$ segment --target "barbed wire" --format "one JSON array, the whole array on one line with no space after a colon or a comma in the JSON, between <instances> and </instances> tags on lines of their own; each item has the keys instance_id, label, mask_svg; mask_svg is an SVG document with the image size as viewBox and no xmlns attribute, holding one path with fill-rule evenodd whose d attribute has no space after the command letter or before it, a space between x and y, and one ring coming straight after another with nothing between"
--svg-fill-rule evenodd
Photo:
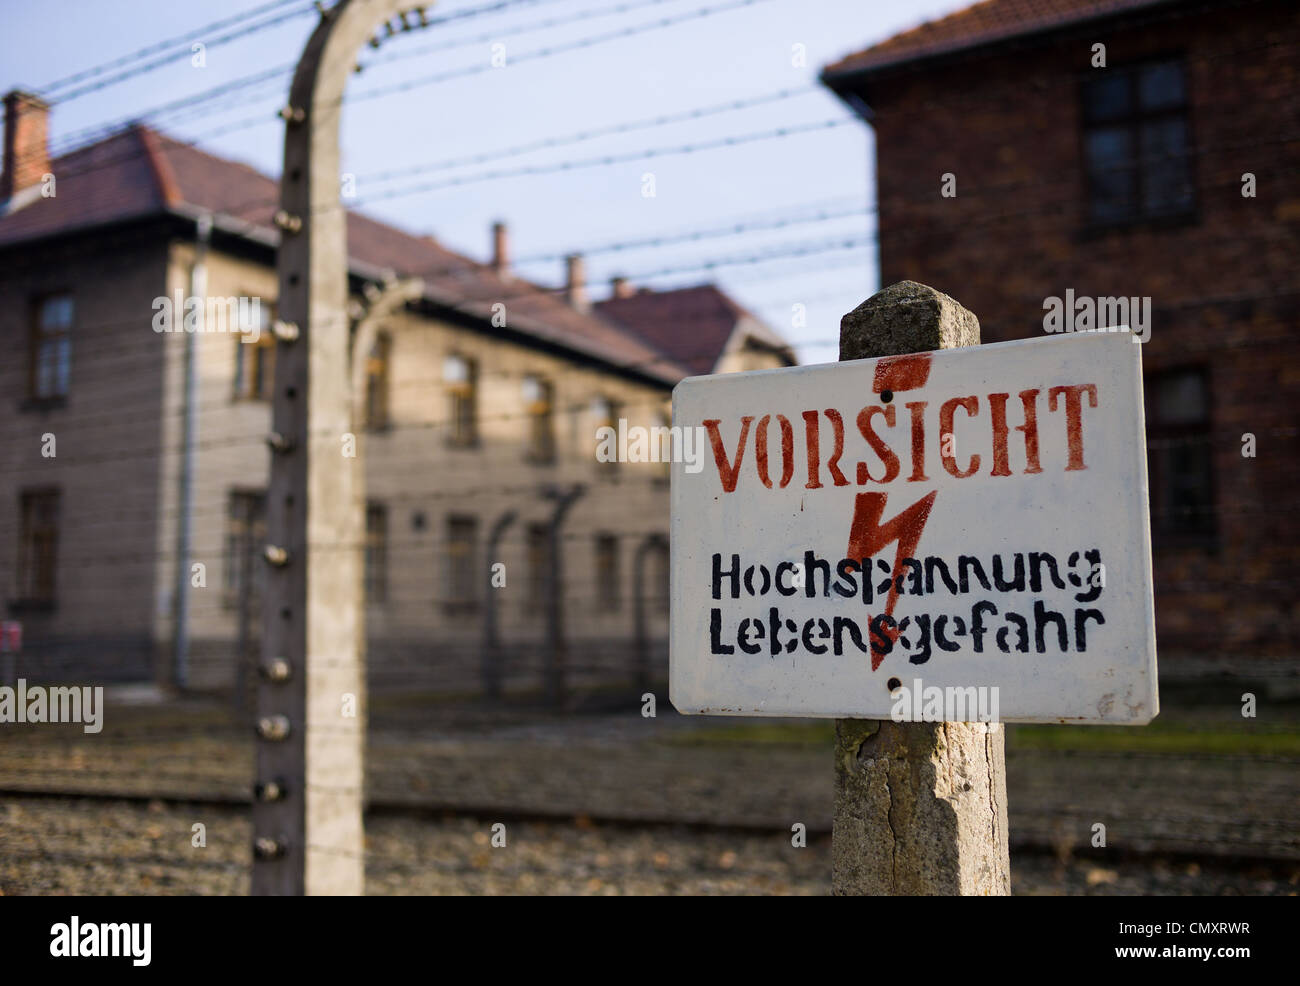
<instances>
[{"instance_id":1,"label":"barbed wire","mask_svg":"<svg viewBox=\"0 0 1300 986\"><path fill-rule=\"evenodd\" d=\"M747 132L678 145L660 145L629 152L472 173L434 182L425 182L385 189L371 198L354 203L337 199L311 204L309 211L312 216L376 202L487 181L558 173L670 156L688 155L838 128L856 122L852 117L836 117L827 119ZM971 198L1029 191L1045 188L1068 188L1074 196L1071 201L1079 201L1073 185L1054 175L1046 178L1021 179L1011 182L976 185L973 194L967 182L962 193L951 198L934 195L925 198L932 208L946 213L963 210ZM1144 165L1189 160L1215 153L1225 153L1273 145L1300 142L1300 131L1228 143L1192 145L1181 150L1145 154L1134 160ZM224 209L223 214L239 217L252 209L267 209L279 202L277 196L259 195ZM1121 172L1133 167L1129 160L1094 169L1092 173ZM1241 188L1241 178L1234 174L1232 180L1214 184L1200 183L1199 188ZM1038 201L1015 215L1040 214L1049 203ZM1280 174L1293 174L1297 170L1293 167Z\"/></svg>"},{"instance_id":2,"label":"barbed wire","mask_svg":"<svg viewBox=\"0 0 1300 986\"><path fill-rule=\"evenodd\" d=\"M16 466L11 474L52 473L65 464L84 465L99 462L116 462L140 457L155 458L170 454L178 454L186 447L181 438L176 445L165 443L161 439L142 446L109 450L96 456L67 455L68 444L65 438L63 458L41 456L42 441L34 444L32 455L40 459L25 469ZM455 427L458 422L453 418L393 423L376 432L360 431L360 441L372 440L377 435L414 431L433 431ZM229 435L199 440L188 447L197 451L248 445L265 445L267 432ZM1230 445L1240 443L1242 433L1219 431L1206 434L1154 439L1157 443L1164 441L1181 445L1214 444ZM476 419L480 424L507 421L532 421L537 415L527 409L481 416ZM331 428L311 430L299 440L308 441L315 437L342 440L347 433ZM663 397L640 402L625 401L621 410L625 411L637 408L659 410L663 409ZM553 413L552 422L565 415L590 411L589 399ZM1256 432L1276 437L1295 437L1295 428L1264 428ZM1280 339L1251 340L1249 345L1282 344L1288 340ZM340 464L360 461L343 455L340 444ZM591 449L593 458L597 442L592 428ZM550 460L536 464L539 469L550 468ZM528 446L508 441L502 444L523 448ZM825 340L822 345L838 345L838 340ZM97 420L97 416L92 412L89 420ZM430 383L442 383L434 377ZM231 405L217 405L217 410ZM477 446L471 446L466 450L473 451ZM154 414L152 407L146 414ZM558 433L555 442L560 445Z\"/></svg>"},{"instance_id":3,"label":"barbed wire","mask_svg":"<svg viewBox=\"0 0 1300 986\"><path fill-rule=\"evenodd\" d=\"M583 21L624 14L637 10L681 1L677 0L631 0L587 9L522 25L510 25L505 33L516 35L565 26ZM502 39L503 31L485 33L468 38L436 42L407 49L399 48L363 62L361 67L363 71L380 66L411 59L469 44L480 44Z\"/></svg>"},{"instance_id":4,"label":"barbed wire","mask_svg":"<svg viewBox=\"0 0 1300 986\"><path fill-rule=\"evenodd\" d=\"M747 263L761 263L771 259L786 259L809 255L796 246L788 252L777 250L747 258L720 258L636 273L630 275L643 281L685 272L708 272L720 266L734 266ZM967 231L988 225L1058 211L1057 201L1048 201L1026 208L978 217L962 216L961 227ZM507 292L484 291L477 303L503 302L536 295L561 295L567 287L548 287L529 284ZM729 235L726 229L714 231L699 231L674 237L666 236L646 238L655 246L664 246L696 239L719 237ZM932 230L922 224L913 224L907 231L885 235L891 244L946 234L937 228ZM421 272L422 277L430 279L485 267L466 259L445 267ZM858 248L881 241L879 232L850 238L842 249ZM600 252L646 248L646 239L603 245ZM1023 182L979 189L978 194L997 194L1022 188ZM531 263L562 258L573 250L529 257ZM1270 138L1259 143L1295 142L1300 139L1299 134ZM1235 178L1217 185L1202 185L1202 190L1237 187L1239 181ZM841 216L792 220L788 223L824 221ZM1290 242L1291 236L1285 232L1275 238L1280 242ZM269 199L249 200L248 204L269 204ZM1065 204L1076 205L1073 195L1061 200ZM1294 167L1278 175L1300 171ZM475 301L467 300L460 306L473 305ZM760 137L770 137L773 132L764 132ZM1239 237L1222 237L1218 240L1235 239ZM1065 227L1073 228L1073 223L1066 222ZM770 224L772 228L781 228L776 224ZM866 215L875 211L867 208Z\"/></svg>"},{"instance_id":5,"label":"barbed wire","mask_svg":"<svg viewBox=\"0 0 1300 986\"><path fill-rule=\"evenodd\" d=\"M296 60L233 79L197 93L119 118L115 121L97 124L63 136L59 144L65 148L99 137L107 136L130 124L188 110L194 110L180 118L190 120L228 111L233 108L258 102L267 97L261 95L205 110L200 108L215 99L271 81L288 80L297 64ZM434 27L450 21L498 13L509 8L552 2L556 0L500 0L494 3L444 17L430 19L427 26ZM482 37L511 37L528 29L507 25ZM481 38L457 39L442 43L442 49L448 50L479 42ZM677 0L651 0L655 3L672 2ZM181 120L171 120L172 126Z\"/></svg>"},{"instance_id":6,"label":"barbed wire","mask_svg":"<svg viewBox=\"0 0 1300 986\"><path fill-rule=\"evenodd\" d=\"M179 60L192 57L192 50L186 46L183 50L167 53L142 64L127 68L120 72L78 86L55 97L52 102L57 105L109 87L150 72ZM203 42L206 48L212 48L262 31L314 11L315 3L307 3L294 10L277 14L255 24L241 26Z\"/></svg>"},{"instance_id":7,"label":"barbed wire","mask_svg":"<svg viewBox=\"0 0 1300 986\"><path fill-rule=\"evenodd\" d=\"M503 67L509 67L613 41L675 26L679 24L770 1L766 0L731 0L664 18L512 56ZM397 91L406 91L459 78L472 76L498 69L490 62L447 71L340 98L338 103L367 101ZM196 147L200 142L256 126L280 121L273 114L260 114L218 127L185 141L176 141L184 146ZM99 162L88 168L65 173L64 178L90 173L121 162L149 155L147 149L136 149L125 156L108 162ZM473 12L460 12L465 16Z\"/></svg>"},{"instance_id":8,"label":"barbed wire","mask_svg":"<svg viewBox=\"0 0 1300 986\"><path fill-rule=\"evenodd\" d=\"M356 175L358 184L370 182L385 183L394 179L495 161L538 151L577 144L600 138L702 119L724 113L735 112L783 101L820 91L813 86L785 88L756 96L740 98L646 118L584 129L571 134L543 138L505 148L370 173ZM579 167L570 162L569 167Z\"/></svg>"},{"instance_id":9,"label":"barbed wire","mask_svg":"<svg viewBox=\"0 0 1300 986\"><path fill-rule=\"evenodd\" d=\"M39 87L37 91L45 95L51 95L58 90L154 55L181 44L188 44L200 36L227 29L259 16L293 4L298 0L273 0L259 6L208 24L185 33L150 45L128 54L58 79ZM290 16L298 16L312 9L312 4L300 5L300 9ZM189 54L188 48L183 54Z\"/></svg>"},{"instance_id":10,"label":"barbed wire","mask_svg":"<svg viewBox=\"0 0 1300 986\"><path fill-rule=\"evenodd\" d=\"M112 461L139 456L151 457L179 451L180 446L151 442L142 447L109 451L96 461ZM229 447L266 439L265 433L229 435L201 440L192 447L200 449ZM454 427L456 423L453 418L391 423L382 430L386 433L415 429L426 430ZM479 424L513 420L533 420L537 415L525 409L480 416L476 419ZM1288 336L1257 337L1230 344L1227 348L1239 349L1245 347L1280 345L1289 344ZM1229 304L1262 296L1248 293L1219 299L1199 299L1178 307L1202 307L1213 304ZM554 408L552 420L590 409L589 398ZM1181 439L1191 443L1240 441L1240 436L1225 433ZM110 398L109 404L118 412L115 422L128 424L140 421L142 417L128 418L121 415L122 404L110 385L107 393ZM635 408L661 409L664 398L655 397L640 401L623 402L623 411ZM91 410L84 418L66 418L58 427L74 426L90 421L101 421L101 413ZM215 403L204 405L211 412L223 411L241 403L223 395ZM1218 341L1198 347L1180 343L1180 352L1216 351L1225 347ZM424 384L437 387L443 383L439 377L407 380L412 388ZM344 434L331 429L309 432L303 440L313 436L335 438ZM142 420L153 420L158 414L157 405L149 399ZM47 471L58 464L57 458L43 458L36 467ZM838 339L805 341L805 345L838 346ZM74 457L82 465L92 460L85 457ZM1276 436L1289 437L1290 432L1274 432ZM363 435L368 433L363 426L357 425ZM652 362L658 362L663 357L653 357ZM1262 295L1267 298L1285 296ZM179 414L182 409L178 407L173 410ZM33 451L40 452L38 444Z\"/></svg>"},{"instance_id":11,"label":"barbed wire","mask_svg":"<svg viewBox=\"0 0 1300 986\"><path fill-rule=\"evenodd\" d=\"M772 1L770 0L728 0L723 2L602 33L543 47L509 57L504 65L512 66L635 36ZM339 97L332 105L337 106L345 102L353 104L454 79L469 77L496 70L496 66L489 61L481 64L421 76Z\"/></svg>"},{"instance_id":12,"label":"barbed wire","mask_svg":"<svg viewBox=\"0 0 1300 986\"><path fill-rule=\"evenodd\" d=\"M760 252L751 252L743 259L727 258L711 261L701 267L668 267L661 273L642 274L643 277L664 277L692 271L696 269L714 269L714 265L760 265L774 259L780 259L786 256L817 256L821 254L815 251L808 254L775 254L765 255ZM401 557L413 554L429 552L430 549L438 549L452 542L435 536L427 539L396 539L385 542L385 554L390 552ZM402 495L413 500L427 500L432 496L439 498L464 498L469 501L487 492L498 493L509 497L511 493L504 493L498 484L474 488L450 490L439 490L434 494L419 492L410 492ZM645 237L639 241L629 241L623 245L614 245L605 247L608 252L616 252L620 250L638 248L652 248L656 246L669 246L684 242L691 242L699 238L708 238L709 234L698 229L694 234L690 233L675 241L665 235L654 242L656 238L651 238L649 243ZM1293 503L1233 503L1217 507L1204 507L1199 513L1234 514L1248 514L1257 511L1284 509L1288 506L1295 506ZM1153 449L1162 449L1162 447L1171 447L1175 444L1207 444L1218 441L1239 441L1239 437L1234 434L1222 436L1213 433L1212 436L1201 436L1182 438L1157 438L1148 444ZM411 860L399 860L394 857L386 857L379 853L368 852L356 853L350 849L340 849L321 846L313 843L308 846L316 851L349 853L362 856L369 862L375 862L379 865L391 865L412 868ZM1251 756L1238 757L1225 754L1208 754L1218 761L1224 761L1238 764L1244 760L1250 762L1267 762L1292 766L1300 762L1297 758L1280 757L1276 758L1258 758ZM406 423L398 423L389 431L400 432L413 431L413 429L436 429L448 427L452 421L432 421L417 423ZM466 160L459 164L437 163L422 165L412 165L416 168L424 167L430 170L438 170L462 167L466 164L475 164L491 159L490 153L482 153L471 160ZM408 600L426 605L430 600L426 593L417 593L395 592L391 598L391 605L404 605ZM415 389L426 384L438 384L443 381L436 379L417 379L413 378L400 381L389 381L392 388L410 388ZM601 580L594 578L574 578L565 580L565 589L574 588L584 592L587 587L599 587ZM1290 584L1283 580L1266 579L1245 583L1239 583L1235 579L1232 584L1248 584L1271 588L1285 589L1290 588ZM1157 589L1164 587L1179 587L1179 585L1195 585L1199 587L1210 585L1222 588L1222 584L1199 581L1175 580L1157 584ZM1287 345L1287 338L1275 337L1249 341L1248 345L1265 346L1276 346ZM1267 298L1271 300L1278 300L1291 296L1283 292L1274 291L1274 293L1242 293L1238 297L1257 298ZM585 531L587 532L568 532L561 536L566 540L591 540L598 532ZM355 542L344 542L340 541L324 547L339 550L356 550L360 545ZM1275 428L1268 432L1269 436L1295 437L1296 428ZM84 419L63 418L57 427L62 428L81 424L83 420L90 420L90 416ZM606 665L583 665L576 663L567 667L572 670L585 669L608 670ZM1187 307L1202 306L1207 303L1218 304L1229 303L1217 298L1206 303L1206 299L1196 299ZM1265 827L1286 827L1281 812L1276 822L1270 819L1264 823ZM1214 844L1221 846L1223 839L1190 839L1192 843ZM580 164L569 164L568 167L600 167L609 161L602 159L592 159L598 163L588 165ZM260 436L241 436L233 438L235 442L260 442ZM801 221L813 222L822 220L809 219L788 221L783 224L770 226L770 229L780 229L787 225L793 225ZM49 466L57 469L65 463L78 464L77 456L55 465L55 460L49 460ZM876 237L857 239L853 248L858 248L872 242L876 242ZM641 537L645 532L629 532L617 531L615 535L622 537ZM1207 351L1221 347L1222 343L1206 344L1198 350L1193 346L1192 351ZM581 411L586 405L577 405L567 411L556 411L556 415L571 414L576 411ZM451 187L449 186L438 186L436 182L434 189L410 189L397 194L416 194L422 191L435 190L435 187ZM547 293L551 294L558 293L565 289L538 289L531 292L535 294ZM521 260L520 263L539 263L548 259L544 254L541 258ZM192 779L192 771L175 771L176 776ZM536 494L537 484L529 484L519 488ZM530 417L525 411L518 414L511 414L510 419L525 419ZM733 233L742 233L755 232L756 228L732 229ZM829 340L825 343L805 343L805 345L837 345L838 340ZM1283 842L1267 843L1290 847L1294 840L1283 840ZM213 408L230 407L229 403L223 399ZM152 339L139 344L143 346L155 346L157 341ZM444 604L457 601L435 598L435 604ZM243 869L243 864L221 864L229 868ZM1154 511L1153 516L1159 516L1166 513L1173 514L1179 511ZM153 450L154 455L164 455L164 449L160 446ZM1248 822L1224 822L1228 825L1246 826ZM378 674L389 674L389 669L372 669ZM492 177L524 177L510 174L498 174ZM576 134L572 138L574 143L583 139L589 139ZM1295 137L1278 138L1282 143L1291 142ZM663 490L662 481L657 476L650 483L659 484ZM1177 821L1176 817L1157 819L1161 822ZM1191 817L1182 819L1186 821L1195 818L1197 822L1203 822L1205 818ZM391 669L394 678L400 674L400 669ZM791 248L815 247L815 245L798 245ZM160 865L173 865L169 860L163 860ZM562 375L578 372L568 368ZM857 212L849 215L867 215L867 212ZM162 554L152 554L150 558L161 558ZM1079 78L1073 78L1070 85L1075 85ZM329 786L324 786L320 790L334 790ZM169 775L165 772L159 776L165 779ZM179 408L170 408L169 412L179 411ZM658 598L645 593L645 598ZM86 860L95 860L93 856L86 856ZM646 406L653 406L653 402L646 401ZM1167 754L1152 754L1152 756L1167 756ZM718 235L727 235L732 233L719 232ZM545 150L545 148L538 147L531 150ZM82 353L81 346L77 346L78 353ZM0 774L4 774L3 766L0 766ZM658 356L655 361L663 360L662 356ZM317 550L322 545L312 545ZM1147 821L1157 821L1155 816ZM614 492L614 484L611 484L611 492ZM382 94L382 90L376 90L377 94ZM225 440L230 440L231 436L225 436ZM508 620L502 625L508 627ZM590 133L590 131L580 131L580 133ZM525 153L530 151L516 151L520 153ZM384 179L391 182L392 177ZM130 856L125 861L131 862ZM323 727L312 727L318 730ZM121 457L113 456L114 460ZM923 235L933 233L918 233ZM192 551L190 557L195 557ZM544 173L542 172L527 172L531 173ZM327 731L331 727L324 727ZM655 531L655 536L660 532Z\"/></svg>"},{"instance_id":13,"label":"barbed wire","mask_svg":"<svg viewBox=\"0 0 1300 986\"><path fill-rule=\"evenodd\" d=\"M719 267L761 264L775 260L814 255L828 251L856 248L875 241L875 237L850 237L810 244L796 244L756 254L728 257L717 257L699 262L639 272L638 278L647 280L681 272L711 271ZM1189 299L1161 304L1157 310L1163 311L1231 304L1242 301L1290 297L1285 293L1275 295L1265 292L1241 292L1236 294L1212 298ZM481 301L461 303L460 308L486 305L490 302L507 302L535 296L563 294L568 288L554 288L526 283L511 291L487 292ZM630 361L605 360L612 368L638 369L671 363L673 358L658 353L640 360ZM101 343L81 341L77 343L78 351L93 351L98 344L112 350L115 355L125 355L126 344L119 340L105 340ZM80 331L141 324L152 320L143 315L139 318L79 326ZM673 237L660 237L660 242L676 239L703 238L714 235L728 235L726 229L683 234ZM157 345L156 332L141 335L138 345L145 348ZM807 222L822 221L820 217L805 217L769 224L773 226ZM833 344L835 340L827 339L822 341L802 341L806 346ZM446 269L450 272L476 268L468 263ZM624 249L628 245L606 244L604 250ZM1284 233L1275 239L1279 242L1290 242L1290 235ZM1247 344L1267 343L1274 340L1256 339ZM1223 348L1204 344L1199 349ZM677 359L691 359L679 353ZM701 351L700 357L713 354ZM480 310L477 317L486 317ZM1230 348L1236 344L1224 343Z\"/></svg>"},{"instance_id":14,"label":"barbed wire","mask_svg":"<svg viewBox=\"0 0 1300 986\"><path fill-rule=\"evenodd\" d=\"M1225 59L1249 55L1280 46L1285 46L1287 42L1270 41L1266 43L1248 46L1185 59L1184 64L1198 64L1215 62ZM187 146L196 146L200 141L266 122L272 122L273 116L253 117L199 136L190 141L184 142ZM954 105L953 100L968 100L987 97L973 91L969 93L953 93L942 101L938 101L926 108L938 111L947 111ZM1076 86L1082 75L1072 74L1051 83L1044 83L1040 89L1048 85L1065 85ZM1020 94L1020 83L1008 81L1005 86ZM763 2L767 0L742 0L746 3ZM475 74L486 69L481 66L474 69ZM413 86L431 83L417 82L408 83ZM672 26L660 21L658 26ZM616 32L610 38L622 36ZM145 152L137 151L135 157ZM558 52L542 49L553 54ZM653 29L653 22L648 29Z\"/></svg>"}]
</instances>

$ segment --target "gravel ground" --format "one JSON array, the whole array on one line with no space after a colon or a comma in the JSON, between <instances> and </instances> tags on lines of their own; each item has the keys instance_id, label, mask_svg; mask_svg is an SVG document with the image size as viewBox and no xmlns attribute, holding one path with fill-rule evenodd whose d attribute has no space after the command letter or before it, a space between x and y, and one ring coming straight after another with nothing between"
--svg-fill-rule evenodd
<instances>
[{"instance_id":1,"label":"gravel ground","mask_svg":"<svg viewBox=\"0 0 1300 986\"><path fill-rule=\"evenodd\" d=\"M638 702L560 717L534 709L414 701L389 708L368 737L366 786L378 809L367 819L368 888L371 893L545 893L820 894L829 891L829 831L834 787L828 733L813 741L773 720L767 739L726 734L730 721L663 714L643 720ZM1268 708L1269 721L1243 723L1235 705L1218 700L1163 712L1165 746L1076 749L1008 740L1007 770L1014 890L1021 894L1288 894L1296 892L1300 868L1298 703ZM0 752L0 857L0 891L7 893L246 893L250 832L246 813L255 742L224 705L195 700L142 706L111 705L103 734L87 735L78 726L7 726ZM549 820L509 822L506 848L493 848L488 829L497 818ZM808 826L808 848L789 846L793 822ZM1097 822L1105 824L1109 850L1088 847ZM206 847L191 847L194 824L205 825ZM1270 858L1263 868L1239 861Z\"/></svg>"},{"instance_id":2,"label":"gravel ground","mask_svg":"<svg viewBox=\"0 0 1300 986\"><path fill-rule=\"evenodd\" d=\"M369 738L367 779L370 796L382 805L528 817L575 817L743 828L765 826L780 832L801 821L812 832L829 832L833 800L833 773L829 746L682 742L706 720L603 715L490 729L374 730ZM1300 860L1300 788L1295 757L1020 749L1010 742L1007 757L1008 807L1012 847L1087 847L1094 824L1104 823L1111 847L1129 852ZM0 756L0 791L55 793L91 793L203 800L246 801L254 770L252 737L216 723L212 728L121 730L97 736L32 728L7 735Z\"/></svg>"},{"instance_id":3,"label":"gravel ground","mask_svg":"<svg viewBox=\"0 0 1300 986\"><path fill-rule=\"evenodd\" d=\"M568 822L506 822L506 847L492 847L491 818L378 816L367 820L367 893L378 895L443 894L558 894L809 895L829 892L829 839L812 837L805 849L791 847L788 832L758 833L698 830L684 827L595 824L581 817ZM7 894L247 894L250 824L243 808L21 796L9 798L0 810L0 892ZM1039 854L1014 854L1012 862L1014 891L1023 895L1093 894L1100 895L1295 895L1300 889L1300 866L1293 864L1248 868L1163 859L1105 862L1074 858L1063 861ZM206 847L193 847L195 824L203 824Z\"/></svg>"}]
</instances>

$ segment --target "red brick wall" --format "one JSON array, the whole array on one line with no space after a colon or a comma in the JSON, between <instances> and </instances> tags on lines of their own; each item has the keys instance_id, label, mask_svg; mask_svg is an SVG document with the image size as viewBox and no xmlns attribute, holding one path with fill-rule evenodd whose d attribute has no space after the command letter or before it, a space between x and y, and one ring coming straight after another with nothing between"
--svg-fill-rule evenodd
<instances>
[{"instance_id":1,"label":"red brick wall","mask_svg":"<svg viewBox=\"0 0 1300 986\"><path fill-rule=\"evenodd\" d=\"M1163 654L1194 653L1204 656L1296 655L1300 650L1300 563L1300 454L1295 413L1300 409L1300 362L1295 347L1300 278L1300 6L1265 2L1121 29L1085 32L1043 45L874 80L867 98L875 114L882 284L913 278L951 294L979 316L985 343L1041 334L1044 298L1063 294L1152 297L1152 334L1143 351L1146 372L1200 365L1210 378L1216 537L1205 543L1156 545L1157 625ZM1079 93L1097 41L1107 45L1108 66L1176 54L1185 58L1197 209L1194 218L1180 224L1086 233ZM940 197L941 175L956 175L957 198ZM1257 198L1241 196L1242 173L1257 175ZM1244 432L1256 435L1257 458L1241 456Z\"/></svg>"},{"instance_id":2,"label":"red brick wall","mask_svg":"<svg viewBox=\"0 0 1300 986\"><path fill-rule=\"evenodd\" d=\"M8 199L15 193L41 182L50 167L48 151L48 106L36 96L13 90L6 95L4 102L5 116L4 151L3 167L0 171L0 200Z\"/></svg>"}]
</instances>

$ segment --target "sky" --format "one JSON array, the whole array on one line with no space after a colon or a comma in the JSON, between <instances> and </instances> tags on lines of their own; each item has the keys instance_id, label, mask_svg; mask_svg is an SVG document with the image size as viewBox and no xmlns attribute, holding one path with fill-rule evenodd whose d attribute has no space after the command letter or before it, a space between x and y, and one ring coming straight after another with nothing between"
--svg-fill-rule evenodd
<instances>
[{"instance_id":1,"label":"sky","mask_svg":"<svg viewBox=\"0 0 1300 986\"><path fill-rule=\"evenodd\" d=\"M614 274L659 289L713 281L793 343L803 363L835 361L839 318L879 288L872 209L875 195L871 130L816 81L822 66L896 33L967 5L963 0L451 0L429 7L429 18L450 20L386 39L376 51L366 47L347 91L341 142L351 206L480 260L489 258L492 222L506 221L517 272L549 285L563 282L563 254L584 252L593 296L604 297ZM93 0L1 0L0 83L52 96L51 141L56 153L98 138L108 126L139 118L213 153L279 175L284 126L275 115L287 92L289 73L318 18L305 0L125 0L109 4ZM73 82L68 77L156 46L152 53L123 67L159 66L97 89L78 91L111 80L117 69ZM286 71L201 103L156 113L159 107L281 67ZM257 8L268 9L247 23L281 22L223 41L242 26L197 30ZM689 113L739 102L755 104L682 120ZM617 127L619 131L574 143L570 137Z\"/></svg>"}]
</instances>

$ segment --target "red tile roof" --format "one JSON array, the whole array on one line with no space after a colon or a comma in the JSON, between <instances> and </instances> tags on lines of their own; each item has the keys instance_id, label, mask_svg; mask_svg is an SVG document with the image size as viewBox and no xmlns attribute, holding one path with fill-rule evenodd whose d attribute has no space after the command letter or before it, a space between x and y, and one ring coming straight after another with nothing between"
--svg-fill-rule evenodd
<instances>
[{"instance_id":1,"label":"red tile roof","mask_svg":"<svg viewBox=\"0 0 1300 986\"><path fill-rule=\"evenodd\" d=\"M919 58L948 53L1126 11L1166 3L1170 0L984 0L946 16L920 25L846 57L826 67L824 76L831 78L908 62Z\"/></svg>"},{"instance_id":2,"label":"red tile roof","mask_svg":"<svg viewBox=\"0 0 1300 986\"><path fill-rule=\"evenodd\" d=\"M670 359L698 375L712 373L738 323L754 317L714 285L707 284L670 291L643 290L624 298L611 298L594 306L601 314L619 323Z\"/></svg>"},{"instance_id":3,"label":"red tile roof","mask_svg":"<svg viewBox=\"0 0 1300 986\"><path fill-rule=\"evenodd\" d=\"M148 163L148 150L137 127L60 157L50 167L56 178L56 195L39 199L0 218L0 246L50 235L68 230L89 227L157 213L167 206Z\"/></svg>"},{"instance_id":4,"label":"red tile roof","mask_svg":"<svg viewBox=\"0 0 1300 986\"><path fill-rule=\"evenodd\" d=\"M52 163L58 190L53 198L39 198L0 217L0 246L173 211L211 211L222 219L246 222L245 234L273 243L279 239L272 220L278 198L278 182L246 165L217 157L138 124L97 143L68 154ZM671 384L688 372L635 334L597 314L580 312L568 305L558 293L521 279L499 276L493 268L442 247L431 238L414 235L351 211L348 218L349 254L352 267L423 277L426 298L488 320L495 302L504 302L510 327L547 342Z\"/></svg>"}]
</instances>

